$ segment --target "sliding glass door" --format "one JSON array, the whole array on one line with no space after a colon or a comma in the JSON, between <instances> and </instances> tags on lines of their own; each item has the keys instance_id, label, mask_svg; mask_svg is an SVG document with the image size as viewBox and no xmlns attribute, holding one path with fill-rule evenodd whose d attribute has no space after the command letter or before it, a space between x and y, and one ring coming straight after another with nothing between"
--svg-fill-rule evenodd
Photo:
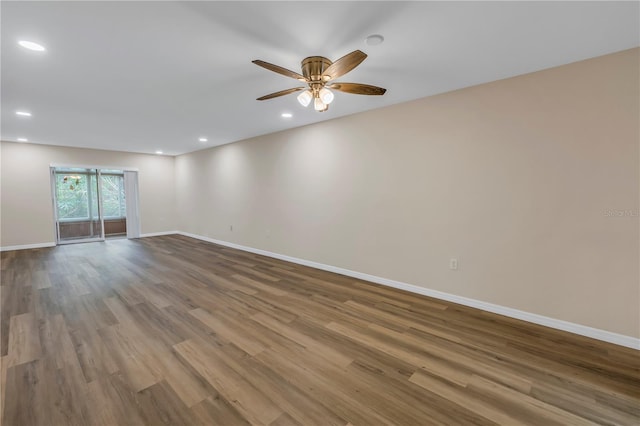
<instances>
[{"instance_id":1,"label":"sliding glass door","mask_svg":"<svg viewBox=\"0 0 640 426\"><path fill-rule=\"evenodd\" d=\"M64 244L77 242L102 241L106 238L138 238L140 234L138 203L137 171L116 169L81 167L62 167L51 165L51 174L52 192L56 237L57 243Z\"/></svg>"},{"instance_id":2,"label":"sliding glass door","mask_svg":"<svg viewBox=\"0 0 640 426\"><path fill-rule=\"evenodd\" d=\"M100 171L96 169L72 168L52 168L52 175L57 236L58 244L104 240L104 224L102 210L102 202L100 190Z\"/></svg>"}]
</instances>

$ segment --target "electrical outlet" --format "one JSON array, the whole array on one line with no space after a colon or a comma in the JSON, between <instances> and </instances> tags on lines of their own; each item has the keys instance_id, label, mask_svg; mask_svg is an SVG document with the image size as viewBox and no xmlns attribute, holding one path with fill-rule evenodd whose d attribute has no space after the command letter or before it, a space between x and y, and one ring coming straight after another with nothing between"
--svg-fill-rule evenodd
<instances>
[{"instance_id":1,"label":"electrical outlet","mask_svg":"<svg viewBox=\"0 0 640 426\"><path fill-rule=\"evenodd\" d=\"M451 258L449 262L449 266L450 270L458 270L458 259L454 258Z\"/></svg>"}]
</instances>

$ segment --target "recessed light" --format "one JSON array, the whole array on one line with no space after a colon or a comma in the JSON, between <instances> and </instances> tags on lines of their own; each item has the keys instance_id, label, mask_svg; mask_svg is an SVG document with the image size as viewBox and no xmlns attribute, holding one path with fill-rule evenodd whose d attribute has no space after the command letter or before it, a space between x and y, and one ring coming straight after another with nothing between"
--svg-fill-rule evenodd
<instances>
[{"instance_id":1,"label":"recessed light","mask_svg":"<svg viewBox=\"0 0 640 426\"><path fill-rule=\"evenodd\" d=\"M163 151L159 150L158 150L154 152L157 153L155 154L162 155L163 153Z\"/></svg>"},{"instance_id":2,"label":"recessed light","mask_svg":"<svg viewBox=\"0 0 640 426\"><path fill-rule=\"evenodd\" d=\"M28 142L28 139L24 138L17 138L17 141L20 142Z\"/></svg>"},{"instance_id":3,"label":"recessed light","mask_svg":"<svg viewBox=\"0 0 640 426\"><path fill-rule=\"evenodd\" d=\"M209 140L205 137L201 137L197 140L199 140L199 142L206 142Z\"/></svg>"},{"instance_id":4,"label":"recessed light","mask_svg":"<svg viewBox=\"0 0 640 426\"><path fill-rule=\"evenodd\" d=\"M29 112L25 111L16 111L16 115L28 117L30 117L33 115Z\"/></svg>"},{"instance_id":5,"label":"recessed light","mask_svg":"<svg viewBox=\"0 0 640 426\"><path fill-rule=\"evenodd\" d=\"M365 38L365 43L370 46L374 46L383 43L384 39L383 35L375 34L369 36Z\"/></svg>"},{"instance_id":6,"label":"recessed light","mask_svg":"<svg viewBox=\"0 0 640 426\"><path fill-rule=\"evenodd\" d=\"M17 43L21 46L27 49L35 51L46 51L45 47L37 43L30 41L25 40L21 40Z\"/></svg>"},{"instance_id":7,"label":"recessed light","mask_svg":"<svg viewBox=\"0 0 640 426\"><path fill-rule=\"evenodd\" d=\"M281 117L286 118L291 118L293 115L290 113L283 113L282 112Z\"/></svg>"}]
</instances>

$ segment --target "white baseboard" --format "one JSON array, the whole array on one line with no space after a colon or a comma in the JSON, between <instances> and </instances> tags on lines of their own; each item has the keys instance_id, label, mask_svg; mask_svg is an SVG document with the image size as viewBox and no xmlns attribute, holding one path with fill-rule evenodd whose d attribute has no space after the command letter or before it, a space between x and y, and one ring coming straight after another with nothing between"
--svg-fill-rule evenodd
<instances>
[{"instance_id":1,"label":"white baseboard","mask_svg":"<svg viewBox=\"0 0 640 426\"><path fill-rule=\"evenodd\" d=\"M145 233L140 235L140 238L151 237L159 236L170 235L179 234L179 231L161 231L163 232Z\"/></svg>"},{"instance_id":2,"label":"white baseboard","mask_svg":"<svg viewBox=\"0 0 640 426\"><path fill-rule=\"evenodd\" d=\"M51 247L55 247L57 243L53 242L44 242L46 243L41 243L21 245L8 246L0 247L0 252L18 250L31 249Z\"/></svg>"},{"instance_id":3,"label":"white baseboard","mask_svg":"<svg viewBox=\"0 0 640 426\"><path fill-rule=\"evenodd\" d=\"M41 243L21 245L10 246L0 247L0 252L7 251L18 250L31 249L51 247L55 247L57 243L53 242L47 242L45 243ZM141 234L140 238L168 235L178 234L178 231L165 231L161 232Z\"/></svg>"},{"instance_id":4,"label":"white baseboard","mask_svg":"<svg viewBox=\"0 0 640 426\"><path fill-rule=\"evenodd\" d=\"M608 331L536 314L495 304L481 301L393 280L333 266L280 254L185 232L177 231L177 234L233 248L278 259L367 281L463 305L560 330L631 348L640 351L640 339Z\"/></svg>"}]
</instances>

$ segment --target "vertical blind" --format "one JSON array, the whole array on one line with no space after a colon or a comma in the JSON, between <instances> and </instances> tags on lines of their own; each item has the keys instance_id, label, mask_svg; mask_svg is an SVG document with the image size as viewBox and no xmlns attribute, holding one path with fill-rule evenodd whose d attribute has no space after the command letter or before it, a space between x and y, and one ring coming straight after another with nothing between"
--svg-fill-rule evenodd
<instances>
[{"instance_id":1,"label":"vertical blind","mask_svg":"<svg viewBox=\"0 0 640 426\"><path fill-rule=\"evenodd\" d=\"M138 185L138 172L134 171L124 171L124 182L125 192L127 196L126 208L127 224L127 238L140 238L140 223L138 198L139 194Z\"/></svg>"}]
</instances>

